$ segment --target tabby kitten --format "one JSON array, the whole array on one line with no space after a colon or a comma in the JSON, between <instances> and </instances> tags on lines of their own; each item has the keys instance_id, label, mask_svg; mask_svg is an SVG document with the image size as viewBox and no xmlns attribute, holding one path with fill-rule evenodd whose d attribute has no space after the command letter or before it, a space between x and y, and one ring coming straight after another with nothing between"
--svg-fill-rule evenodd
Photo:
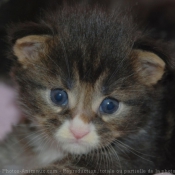
<instances>
[{"instance_id":1,"label":"tabby kitten","mask_svg":"<svg viewBox=\"0 0 175 175\"><path fill-rule=\"evenodd\" d=\"M0 145L0 168L5 169L2 174L11 169L22 170L18 173L40 174L39 169L44 174L53 174L53 170L58 174L143 174L152 174L159 170L175 168L175 162L171 153L173 147L172 140L174 121L174 105L173 62L166 52L165 47L161 47L160 43L156 43L136 29L129 17L118 12L108 13L98 7L90 8L67 8L48 15L38 23L27 23L14 26L9 30L10 56L13 61L13 66L11 74L16 83L19 94L19 100L27 120L14 128L13 132ZM39 171L26 171L35 169Z\"/></svg>"}]
</instances>

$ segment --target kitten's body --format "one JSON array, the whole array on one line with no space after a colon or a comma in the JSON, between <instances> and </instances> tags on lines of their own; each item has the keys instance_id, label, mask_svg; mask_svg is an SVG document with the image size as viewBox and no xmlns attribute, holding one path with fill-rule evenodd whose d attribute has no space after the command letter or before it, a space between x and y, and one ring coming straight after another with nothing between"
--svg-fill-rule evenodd
<instances>
[{"instance_id":1,"label":"kitten's body","mask_svg":"<svg viewBox=\"0 0 175 175\"><path fill-rule=\"evenodd\" d=\"M76 9L68 8L48 16L40 23L32 23L16 26L9 32L11 45L11 56L14 60L14 65L12 71L12 75L15 80L18 87L20 102L25 114L31 121L26 126L17 126L12 135L7 138L7 142L2 143L0 157L0 167L5 167L13 165L21 168L38 169L54 169L59 171L63 171L63 174L70 174L62 169L72 170L82 168L92 170L96 170L96 174L106 174L110 173L99 170L114 170L114 174L149 174L149 169L154 173L156 169L174 169L173 155L169 156L167 155L172 152L173 144L172 140L174 129L174 95L173 89L174 74L172 68L173 61L168 56L161 46L153 41L149 40L139 32L129 19L124 15L115 13L109 14L98 7L94 9ZM69 101L68 105L60 107L54 104L50 98L51 89L63 88L67 93ZM112 114L105 114L100 111L103 100L110 97L118 100L120 105L118 110ZM75 138L71 128L80 134L88 126L88 134L79 139ZM84 174L74 172L71 174ZM166 159L172 159L171 163ZM9 151L6 145L9 145Z\"/></svg>"},{"instance_id":2,"label":"kitten's body","mask_svg":"<svg viewBox=\"0 0 175 175\"><path fill-rule=\"evenodd\" d=\"M33 169L33 167L43 167L56 161L60 160L64 158L64 154L60 147L59 146L48 143L40 132L39 132L32 127L31 127L27 124L21 124L21 127L20 125L16 128L14 129L13 133L9 135L9 139L5 140L3 145L0 145L0 150L4 150L1 154L0 156L1 164L0 168L3 169L13 170L14 169L18 170ZM10 157L9 155L10 152Z\"/></svg>"}]
</instances>

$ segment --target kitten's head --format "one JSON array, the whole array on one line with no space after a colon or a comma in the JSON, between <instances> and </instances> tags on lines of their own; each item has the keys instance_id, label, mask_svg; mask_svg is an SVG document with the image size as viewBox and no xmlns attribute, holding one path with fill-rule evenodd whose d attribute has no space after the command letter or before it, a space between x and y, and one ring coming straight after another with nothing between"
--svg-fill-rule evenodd
<instances>
[{"instance_id":1,"label":"kitten's head","mask_svg":"<svg viewBox=\"0 0 175 175\"><path fill-rule=\"evenodd\" d=\"M32 23L16 26L10 33L12 45L12 53L14 61L14 66L12 70L12 74L19 87L19 98L27 116L33 120L41 131L50 139L60 145L65 152L77 154L85 154L92 150L107 146L120 138L125 138L132 134L136 134L140 133L155 115L161 111L160 104L163 86L162 78L166 69L165 63L158 52L142 46L142 38L130 24L130 22L125 18L118 17L94 10L89 12L77 11L64 11L54 16L50 16L44 21L37 24ZM143 42L145 47L150 44Z\"/></svg>"}]
</instances>

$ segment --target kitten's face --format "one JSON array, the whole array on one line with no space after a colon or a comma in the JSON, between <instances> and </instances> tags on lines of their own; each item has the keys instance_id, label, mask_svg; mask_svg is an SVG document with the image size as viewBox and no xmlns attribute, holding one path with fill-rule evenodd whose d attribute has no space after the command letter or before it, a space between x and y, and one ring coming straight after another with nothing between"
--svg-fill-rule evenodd
<instances>
[{"instance_id":1,"label":"kitten's face","mask_svg":"<svg viewBox=\"0 0 175 175\"><path fill-rule=\"evenodd\" d=\"M147 51L137 50L132 49L128 43L127 47L114 41L110 43L109 36L102 37L100 43L97 36L97 43L88 38L84 41L82 36L79 36L79 40L75 41L74 34L62 38L58 35L53 37L45 35L40 36L34 35L27 36L17 40L13 48L14 54L18 59L13 71L19 86L21 100L27 114L34 119L41 131L50 139L62 147L65 152L76 154L86 154L92 150L107 146L112 143L116 142L116 139L127 137L128 135L140 132L151 118L154 111L158 106L156 102L159 98L160 88L155 86L162 77L165 66L164 62L155 54Z\"/></svg>"}]
</instances>

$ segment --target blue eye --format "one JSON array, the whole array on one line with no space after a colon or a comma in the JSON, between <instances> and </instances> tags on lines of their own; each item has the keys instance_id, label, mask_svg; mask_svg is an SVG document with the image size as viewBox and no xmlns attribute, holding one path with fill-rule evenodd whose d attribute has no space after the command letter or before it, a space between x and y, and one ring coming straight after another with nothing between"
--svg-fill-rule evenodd
<instances>
[{"instance_id":1,"label":"blue eye","mask_svg":"<svg viewBox=\"0 0 175 175\"><path fill-rule=\"evenodd\" d=\"M56 104L56 105L63 106L67 105L68 103L68 96L66 92L64 90L60 89L53 89L52 91L51 89L51 94L50 94L52 102Z\"/></svg>"},{"instance_id":2,"label":"blue eye","mask_svg":"<svg viewBox=\"0 0 175 175\"><path fill-rule=\"evenodd\" d=\"M119 106L119 102L115 99L109 98L107 98L103 100L100 106L100 112L108 114L112 114L118 110Z\"/></svg>"}]
</instances>

